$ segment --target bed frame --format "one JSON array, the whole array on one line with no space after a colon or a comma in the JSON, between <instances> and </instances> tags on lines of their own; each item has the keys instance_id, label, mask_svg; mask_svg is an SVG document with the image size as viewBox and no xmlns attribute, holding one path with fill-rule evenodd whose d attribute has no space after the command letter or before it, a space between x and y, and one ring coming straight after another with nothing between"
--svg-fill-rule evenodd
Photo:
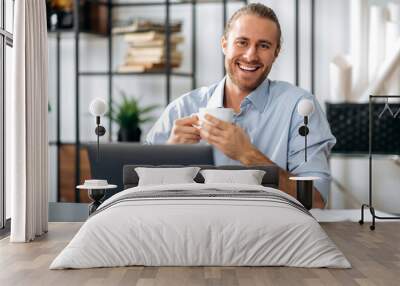
<instances>
[{"instance_id":1,"label":"bed frame","mask_svg":"<svg viewBox=\"0 0 400 286\"><path fill-rule=\"evenodd\" d=\"M263 166L255 167L233 166L214 166L213 152L211 146L207 145L146 145L131 143L108 143L100 145L100 157L97 161L97 145L94 143L85 145L88 151L91 169L91 174L93 179L107 179L109 183L118 185L117 189L107 192L106 198L127 188L136 186L138 182L138 178L134 168L140 166L198 166L204 169L258 169L265 170L266 174L263 179L262 184L265 186L278 188L279 183L279 169L275 166ZM194 179L198 182L204 182L203 176L199 175Z\"/></svg>"},{"instance_id":2,"label":"bed frame","mask_svg":"<svg viewBox=\"0 0 400 286\"><path fill-rule=\"evenodd\" d=\"M243 170L254 169L267 171L262 180L262 185L267 187L278 188L279 182L279 169L275 166L256 166L252 167L238 166L226 165L228 166L199 165L189 165L199 167L203 170L206 169L229 170ZM135 187L138 185L139 179L138 175L135 170L136 167L160 167L164 168L169 167L184 167L184 165L161 165L157 166L147 165L125 165L123 169L123 181L124 189ZM199 172L194 180L198 183L204 183L204 178Z\"/></svg>"}]
</instances>

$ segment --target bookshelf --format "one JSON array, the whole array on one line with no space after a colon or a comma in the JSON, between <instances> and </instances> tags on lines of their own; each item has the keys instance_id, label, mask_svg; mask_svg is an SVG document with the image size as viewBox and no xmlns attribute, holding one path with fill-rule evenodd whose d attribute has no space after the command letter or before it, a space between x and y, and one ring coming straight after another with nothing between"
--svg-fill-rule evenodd
<instances>
[{"instance_id":1,"label":"bookshelf","mask_svg":"<svg viewBox=\"0 0 400 286\"><path fill-rule=\"evenodd\" d=\"M80 138L80 82L91 76L103 77L108 83L108 105L111 106L113 101L113 77L119 77L136 76L140 77L147 76L165 76L165 96L167 104L171 101L171 77L182 77L191 80L191 88L195 89L197 86L196 71L197 67L196 58L197 45L196 32L196 10L198 5L205 4L209 4L222 5L223 17L223 21L222 26L225 26L227 19L227 8L230 3L239 3L247 4L247 0L162 0L148 1L144 0L134 1L122 0L124 1L100 0L85 0L92 4L107 7L107 34L94 34L107 42L107 69L100 71L90 71L80 70L80 62L79 53L75 53L75 70L74 75L75 83L75 141L67 143L61 141L60 131L61 127L60 108L61 86L60 77L60 56L61 34L68 33L72 33L74 40L74 47L75 51L79 51L79 45L82 34L93 34L92 32L81 28L80 17L81 0L74 0L73 16L74 21L72 29L58 29L48 32L55 35L56 39L56 112L56 141L49 144L53 146L57 146L57 201L60 202L60 192L61 186L60 182L61 172L60 168L61 154L60 149L65 145L74 145L75 149L74 155L75 159L74 186L79 185L81 181L82 164L82 152L78 152L84 143ZM112 13L114 8L122 7L134 9L136 7L153 7L158 6L164 7L165 25L165 38L166 62L165 67L162 71L139 72L120 72L113 69L113 37L117 37L121 35L112 33L113 26L112 19ZM170 29L171 15L171 8L177 5L186 5L191 7L191 69L188 71L175 71L171 66L171 45L170 41L171 33ZM110 120L107 128L108 140L111 143L112 129L112 123ZM80 192L76 189L75 194L75 202L79 203L81 200ZM222 68L224 70L223 62L221 62ZM86 169L85 165L82 169Z\"/></svg>"}]
</instances>

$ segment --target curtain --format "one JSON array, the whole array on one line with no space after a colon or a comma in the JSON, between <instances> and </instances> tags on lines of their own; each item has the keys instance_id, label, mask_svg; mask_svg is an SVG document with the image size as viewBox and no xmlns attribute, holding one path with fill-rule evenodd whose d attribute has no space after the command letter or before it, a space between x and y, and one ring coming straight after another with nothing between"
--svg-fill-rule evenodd
<instances>
[{"instance_id":1,"label":"curtain","mask_svg":"<svg viewBox=\"0 0 400 286\"><path fill-rule=\"evenodd\" d=\"M10 99L7 121L6 159L10 167L9 174L9 184L7 184L11 189L11 231L10 242L28 242L48 231L48 136L47 132L48 84L48 57L47 36L46 9L44 0L17 0L15 4L13 61L12 88L12 95Z\"/></svg>"}]
</instances>

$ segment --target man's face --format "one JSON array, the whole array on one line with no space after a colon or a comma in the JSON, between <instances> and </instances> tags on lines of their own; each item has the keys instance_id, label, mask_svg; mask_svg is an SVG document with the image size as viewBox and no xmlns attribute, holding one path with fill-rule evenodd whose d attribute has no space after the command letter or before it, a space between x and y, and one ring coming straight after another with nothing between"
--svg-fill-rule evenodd
<instances>
[{"instance_id":1,"label":"man's face","mask_svg":"<svg viewBox=\"0 0 400 286\"><path fill-rule=\"evenodd\" d=\"M277 26L273 21L253 15L243 15L235 20L226 38L223 37L221 42L223 51L225 56L225 67L230 79L240 90L249 92L255 89L263 82L270 72L272 65L279 53L278 46L278 30Z\"/></svg>"}]
</instances>

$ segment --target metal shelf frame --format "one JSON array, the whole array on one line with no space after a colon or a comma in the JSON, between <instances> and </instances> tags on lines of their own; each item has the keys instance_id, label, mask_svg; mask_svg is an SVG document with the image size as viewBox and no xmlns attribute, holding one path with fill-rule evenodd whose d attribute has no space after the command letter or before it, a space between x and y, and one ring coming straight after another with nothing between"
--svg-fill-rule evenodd
<instances>
[{"instance_id":1,"label":"metal shelf frame","mask_svg":"<svg viewBox=\"0 0 400 286\"><path fill-rule=\"evenodd\" d=\"M169 5L173 6L177 5L198 4L220 4L224 2L238 3L242 3L245 1L241 0L204 0L200 1L192 0L181 0L179 1L169 1ZM165 5L166 1L161 1L131 2L128 1L124 2L118 2L110 4L114 7L135 7L156 6L160 6ZM89 0L89 2L96 3L100 5L103 5L108 6L108 2L106 1L93 0Z\"/></svg>"},{"instance_id":2,"label":"metal shelf frame","mask_svg":"<svg viewBox=\"0 0 400 286\"><path fill-rule=\"evenodd\" d=\"M316 17L316 0L310 0L310 92L315 96L315 41L316 27L315 23ZM295 60L294 73L294 82L297 87L300 83L300 51L301 53L300 46L300 0L294 0L294 4L295 12L294 10L295 18L295 25L294 29L295 31L294 40L295 44L294 55Z\"/></svg>"}]
</instances>

